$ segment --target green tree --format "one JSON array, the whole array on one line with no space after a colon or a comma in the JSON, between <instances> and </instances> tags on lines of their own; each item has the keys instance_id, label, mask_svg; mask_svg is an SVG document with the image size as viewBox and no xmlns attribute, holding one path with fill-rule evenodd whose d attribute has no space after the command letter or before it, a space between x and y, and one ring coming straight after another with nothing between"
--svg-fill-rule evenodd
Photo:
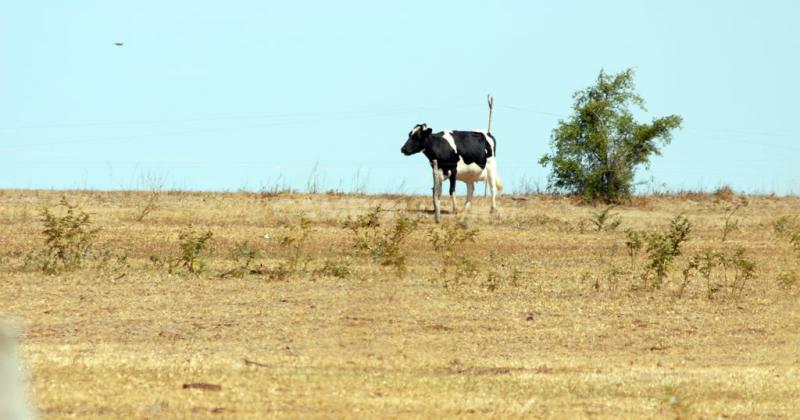
<instances>
[{"instance_id":1,"label":"green tree","mask_svg":"<svg viewBox=\"0 0 800 420\"><path fill-rule=\"evenodd\" d=\"M675 115L654 119L648 125L636 122L631 111L633 105L646 112L643 98L634 92L634 73L631 68L618 74L608 74L601 70L597 78L596 84L574 94L574 114L565 121L561 120L552 133L551 142L552 152L543 156L538 163L552 167L548 185L551 190L581 195L588 200L601 200L611 204L631 195L636 167L649 164L650 155L660 155L660 146L671 142L671 130L681 127L682 117Z\"/></svg>"}]
</instances>

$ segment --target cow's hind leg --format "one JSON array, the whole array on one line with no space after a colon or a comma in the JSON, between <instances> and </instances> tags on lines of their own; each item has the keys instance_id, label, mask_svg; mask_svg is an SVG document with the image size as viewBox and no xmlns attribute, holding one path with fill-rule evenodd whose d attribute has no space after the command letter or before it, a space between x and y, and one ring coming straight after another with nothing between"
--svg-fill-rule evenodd
<instances>
[{"instance_id":1,"label":"cow's hind leg","mask_svg":"<svg viewBox=\"0 0 800 420\"><path fill-rule=\"evenodd\" d=\"M497 176L494 170L490 170L487 174L486 182L488 185L491 195L491 200L492 200L490 213L495 213L497 207L496 203L497 187Z\"/></svg>"},{"instance_id":2,"label":"cow's hind leg","mask_svg":"<svg viewBox=\"0 0 800 420\"><path fill-rule=\"evenodd\" d=\"M469 209L472 199L475 187L474 182L467 182L466 185L467 189L467 193L465 202L464 211L464 215L466 215Z\"/></svg>"},{"instance_id":3,"label":"cow's hind leg","mask_svg":"<svg viewBox=\"0 0 800 420\"><path fill-rule=\"evenodd\" d=\"M457 215L458 211L455 193L456 187L456 172L457 171L453 170L449 178L450 182L449 192L450 194L452 206L452 213Z\"/></svg>"}]
</instances>

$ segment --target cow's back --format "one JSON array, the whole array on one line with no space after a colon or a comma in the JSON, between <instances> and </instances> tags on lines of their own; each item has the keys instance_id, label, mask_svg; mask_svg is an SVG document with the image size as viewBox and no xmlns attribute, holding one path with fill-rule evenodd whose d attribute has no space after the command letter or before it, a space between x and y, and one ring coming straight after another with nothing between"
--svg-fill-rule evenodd
<instances>
[{"instance_id":1,"label":"cow's back","mask_svg":"<svg viewBox=\"0 0 800 420\"><path fill-rule=\"evenodd\" d=\"M494 142L492 137L485 132L475 131L452 131L450 133L455 143L460 156L466 164L470 164L474 163L484 169L486 165L487 159L494 157Z\"/></svg>"}]
</instances>

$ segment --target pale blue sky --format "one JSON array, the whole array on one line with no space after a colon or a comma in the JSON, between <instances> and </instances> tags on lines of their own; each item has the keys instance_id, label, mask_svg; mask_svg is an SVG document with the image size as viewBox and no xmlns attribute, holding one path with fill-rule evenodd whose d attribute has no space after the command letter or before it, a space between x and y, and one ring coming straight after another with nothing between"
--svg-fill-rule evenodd
<instances>
[{"instance_id":1,"label":"pale blue sky","mask_svg":"<svg viewBox=\"0 0 800 420\"><path fill-rule=\"evenodd\" d=\"M791 1L583 1L561 2L507 1L338 1L68 1L3 0L0 11L0 188L138 188L142 173L166 178L168 188L215 190L257 189L280 182L303 189L316 163L321 187L352 189L356 172L369 177L368 190L428 194L431 182L424 156L403 157L399 150L413 124L425 122L434 129L478 129L486 126L485 94L492 92L496 102L493 130L498 140L499 172L510 193L519 188L523 178L545 185L547 171L536 162L548 149L550 133L559 117L569 113L572 93L592 83L601 67L611 72L634 66L638 89L648 103L649 117L675 113L684 117L684 128L639 179L672 188L709 189L725 183L743 191L800 193L800 130L797 126L800 91L800 6Z\"/></svg>"}]
</instances>

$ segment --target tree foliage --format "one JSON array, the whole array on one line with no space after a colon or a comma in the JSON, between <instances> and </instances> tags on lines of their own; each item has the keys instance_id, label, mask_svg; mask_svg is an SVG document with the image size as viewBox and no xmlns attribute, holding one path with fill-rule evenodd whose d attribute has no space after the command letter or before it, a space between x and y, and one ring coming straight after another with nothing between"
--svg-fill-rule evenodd
<instances>
[{"instance_id":1,"label":"tree foliage","mask_svg":"<svg viewBox=\"0 0 800 420\"><path fill-rule=\"evenodd\" d=\"M650 155L660 155L660 146L668 144L671 140L671 130L681 127L682 117L675 115L654 119L648 124L641 124L636 121L630 109L634 106L646 112L643 98L634 91L634 70L629 69L618 74L608 74L601 70L597 78L596 84L574 94L574 114L565 121L561 120L552 133L551 142L552 152L543 156L538 163L552 167L548 187L555 191L578 194L589 200L601 200L610 204L630 195L632 191L635 171L639 166L648 164Z\"/></svg>"}]
</instances>

